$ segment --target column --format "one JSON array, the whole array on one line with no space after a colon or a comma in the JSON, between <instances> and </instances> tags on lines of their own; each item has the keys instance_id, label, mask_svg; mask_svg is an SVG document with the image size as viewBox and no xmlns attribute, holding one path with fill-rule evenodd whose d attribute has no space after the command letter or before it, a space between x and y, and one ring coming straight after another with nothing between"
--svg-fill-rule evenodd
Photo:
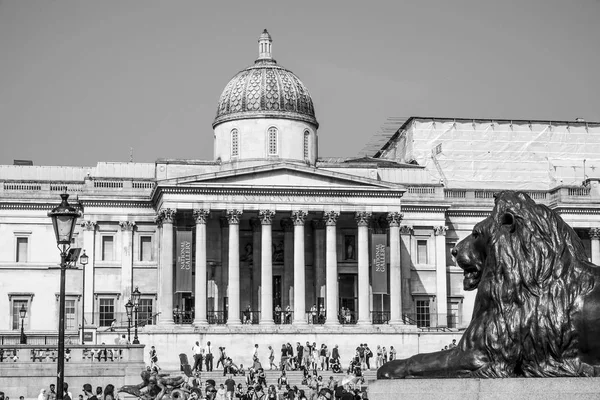
<instances>
[{"instance_id":1,"label":"column","mask_svg":"<svg viewBox=\"0 0 600 400\"><path fill-rule=\"evenodd\" d=\"M301 209L297 211L293 211L291 216L294 226L294 247L293 251L294 257L294 314L293 325L302 325L307 323L305 312L306 311L305 292L305 257L304 234L304 224L307 213Z\"/></svg>"},{"instance_id":2,"label":"column","mask_svg":"<svg viewBox=\"0 0 600 400\"><path fill-rule=\"evenodd\" d=\"M395 325L402 324L402 293L401 289L402 285L401 257L400 242L400 223L403 217L402 213L396 212L389 212L386 217L389 226L390 244L390 265L389 269L390 281L390 318L389 325Z\"/></svg>"},{"instance_id":3,"label":"column","mask_svg":"<svg viewBox=\"0 0 600 400\"><path fill-rule=\"evenodd\" d=\"M228 268L225 267L229 265L229 228L228 219L225 217L220 217L219 219L221 231L221 252L221 261L220 272L218 281L219 289L219 297L217 300L218 310L225 312L228 311L228 305L225 304L225 298L228 292ZM225 320L227 315L224 315Z\"/></svg>"},{"instance_id":4,"label":"column","mask_svg":"<svg viewBox=\"0 0 600 400\"><path fill-rule=\"evenodd\" d=\"M324 220L326 227L326 246L325 250L326 256L326 318L326 325L339 325L338 314L339 309L338 302L338 283L337 256L336 223L340 213L336 211L329 211L324 213Z\"/></svg>"},{"instance_id":5,"label":"column","mask_svg":"<svg viewBox=\"0 0 600 400\"><path fill-rule=\"evenodd\" d=\"M207 263L206 240L206 232L207 220L210 210L208 209L193 209L193 215L196 225L196 237L195 260L195 305L194 303L195 313L193 325L197 326L204 326L208 325L207 314Z\"/></svg>"},{"instance_id":6,"label":"column","mask_svg":"<svg viewBox=\"0 0 600 400\"><path fill-rule=\"evenodd\" d=\"M358 237L357 241L358 255L358 294L359 312L357 324L371 324L370 306L369 275L369 262L368 239L368 227L371 216L371 212L364 212L356 212L355 218L358 226Z\"/></svg>"},{"instance_id":7,"label":"column","mask_svg":"<svg viewBox=\"0 0 600 400\"><path fill-rule=\"evenodd\" d=\"M284 252L283 257L283 278L282 303L281 307L285 309L287 305L290 305L292 310L294 309L294 299L290 295L290 290L293 286L293 261L294 263L293 252L294 237L293 230L293 221L289 218L285 218L281 220L280 224L284 231L284 244L283 248Z\"/></svg>"},{"instance_id":8,"label":"column","mask_svg":"<svg viewBox=\"0 0 600 400\"><path fill-rule=\"evenodd\" d=\"M591 262L597 265L600 265L600 228L590 228L589 232L591 243Z\"/></svg>"},{"instance_id":9,"label":"column","mask_svg":"<svg viewBox=\"0 0 600 400\"><path fill-rule=\"evenodd\" d=\"M123 296L125 304L131 297L133 280L133 237L135 222L131 221L120 221L119 225L121 229L122 250L121 255L121 293Z\"/></svg>"},{"instance_id":10,"label":"column","mask_svg":"<svg viewBox=\"0 0 600 400\"><path fill-rule=\"evenodd\" d=\"M251 289L251 308L253 312L261 310L261 302L259 293L259 289L262 283L261 274L262 245L261 240L261 234L262 226L258 218L250 218L250 225L252 229L252 256L250 262L252 288Z\"/></svg>"},{"instance_id":11,"label":"column","mask_svg":"<svg viewBox=\"0 0 600 400\"><path fill-rule=\"evenodd\" d=\"M413 234L413 226L403 225L399 227L401 242L400 246L401 272L401 291L403 311L401 309L402 317L406 314L413 314L414 312L411 307L412 297L410 282L411 276L411 255L410 251L411 247L411 238ZM410 315L414 320L414 315Z\"/></svg>"},{"instance_id":12,"label":"column","mask_svg":"<svg viewBox=\"0 0 600 400\"><path fill-rule=\"evenodd\" d=\"M315 285L315 303L317 303L317 298L320 297L326 298L325 289L326 291L326 272L325 261L326 257L325 240L325 221L321 220L312 220L312 224L314 235L314 242L313 246L314 250L314 268L313 272ZM326 302L324 307L327 307Z\"/></svg>"},{"instance_id":13,"label":"column","mask_svg":"<svg viewBox=\"0 0 600 400\"><path fill-rule=\"evenodd\" d=\"M167 208L159 210L157 224L162 225L161 234L161 250L159 271L158 302L158 310L159 314L158 325L173 325L173 281L174 277L173 264L173 249L174 243L173 236L173 224L176 210Z\"/></svg>"},{"instance_id":14,"label":"column","mask_svg":"<svg viewBox=\"0 0 600 400\"><path fill-rule=\"evenodd\" d=\"M436 276L436 293L437 315L437 327L447 327L447 314L448 310L447 299L446 249L445 236L447 230L447 226L434 226L435 244Z\"/></svg>"},{"instance_id":15,"label":"column","mask_svg":"<svg viewBox=\"0 0 600 400\"><path fill-rule=\"evenodd\" d=\"M83 286L85 290L83 294L85 307L83 311L86 325L94 323L94 317L93 313L94 307L94 278L95 250L95 239L96 221L84 221L80 223L83 228L83 250L85 250L88 257L88 263L83 272Z\"/></svg>"},{"instance_id":16,"label":"column","mask_svg":"<svg viewBox=\"0 0 600 400\"><path fill-rule=\"evenodd\" d=\"M272 222L275 212L271 210L259 210L259 217L261 224L261 304L260 325L270 325L274 324L273 317L273 278L272 255Z\"/></svg>"},{"instance_id":17,"label":"column","mask_svg":"<svg viewBox=\"0 0 600 400\"><path fill-rule=\"evenodd\" d=\"M240 314L240 295L239 246L239 228L240 218L242 214L241 210L231 209L227 211L227 215L229 227L229 249L228 254L229 264L228 291L229 305L227 325L241 325Z\"/></svg>"}]
</instances>

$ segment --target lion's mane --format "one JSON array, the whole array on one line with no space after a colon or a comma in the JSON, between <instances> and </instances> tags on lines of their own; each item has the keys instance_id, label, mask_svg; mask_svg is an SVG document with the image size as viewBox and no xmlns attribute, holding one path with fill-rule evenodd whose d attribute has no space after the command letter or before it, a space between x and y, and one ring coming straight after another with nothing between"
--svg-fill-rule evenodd
<instances>
[{"instance_id":1,"label":"lion's mane","mask_svg":"<svg viewBox=\"0 0 600 400\"><path fill-rule=\"evenodd\" d=\"M578 339L574 325L574 314L580 310L583 296L589 293L594 287L594 278L584 266L588 265L582 242L574 231L559 216L544 205L537 204L524 193L516 192L503 192L496 197L496 204L490 218L492 223L481 224L487 230L486 256L483 273L478 289L473 321L464 339L482 341L489 364L473 374L477 376L497 377L516 376L566 376L587 375L578 357ZM477 314L485 314L485 318L476 319Z\"/></svg>"}]
</instances>

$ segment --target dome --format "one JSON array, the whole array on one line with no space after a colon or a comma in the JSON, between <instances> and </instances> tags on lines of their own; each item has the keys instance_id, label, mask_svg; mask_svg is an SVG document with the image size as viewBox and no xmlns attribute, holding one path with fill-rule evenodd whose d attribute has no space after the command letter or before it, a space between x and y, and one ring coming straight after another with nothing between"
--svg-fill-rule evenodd
<instances>
[{"instance_id":1,"label":"dome","mask_svg":"<svg viewBox=\"0 0 600 400\"><path fill-rule=\"evenodd\" d=\"M232 78L226 86L220 97L217 110L216 117L213 123L213 128L219 124L228 121L255 118L276 118L298 120L313 124L318 127L312 99L306 87L295 74L279 65L271 56L271 37L265 28L259 39L259 57L253 65L241 71Z\"/></svg>"}]
</instances>

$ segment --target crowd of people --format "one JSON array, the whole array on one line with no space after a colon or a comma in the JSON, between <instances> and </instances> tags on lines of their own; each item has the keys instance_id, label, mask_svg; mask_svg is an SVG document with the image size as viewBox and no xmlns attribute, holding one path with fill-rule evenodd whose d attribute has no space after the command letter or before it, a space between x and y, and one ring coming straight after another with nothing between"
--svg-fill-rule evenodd
<instances>
[{"instance_id":1,"label":"crowd of people","mask_svg":"<svg viewBox=\"0 0 600 400\"><path fill-rule=\"evenodd\" d=\"M445 347L441 349L442 351L451 349L457 347L457 343L456 339L453 339L451 343L447 345L443 346Z\"/></svg>"},{"instance_id":2,"label":"crowd of people","mask_svg":"<svg viewBox=\"0 0 600 400\"><path fill-rule=\"evenodd\" d=\"M114 400L118 398L114 385L110 384L106 385L105 387L97 386L94 392L92 385L88 383L84 384L80 392L74 395L67 382L63 382L63 388L64 392L63 397L64 400ZM48 388L41 388L36 400L57 400L56 384L50 384ZM0 391L0 400L10 400L10 397L5 395L5 393ZM24 400L25 396L19 396L19 400Z\"/></svg>"}]
</instances>

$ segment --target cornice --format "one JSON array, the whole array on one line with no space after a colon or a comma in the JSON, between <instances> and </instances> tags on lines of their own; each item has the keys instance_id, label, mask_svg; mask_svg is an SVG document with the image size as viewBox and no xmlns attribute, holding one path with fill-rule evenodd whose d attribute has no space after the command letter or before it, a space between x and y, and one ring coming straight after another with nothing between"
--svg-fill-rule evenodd
<instances>
[{"instance_id":1,"label":"cornice","mask_svg":"<svg viewBox=\"0 0 600 400\"><path fill-rule=\"evenodd\" d=\"M138 201L116 200L80 200L80 202L84 207L96 207L119 208L148 208L155 209L154 205L152 201Z\"/></svg>"},{"instance_id":2,"label":"cornice","mask_svg":"<svg viewBox=\"0 0 600 400\"><path fill-rule=\"evenodd\" d=\"M256 196L279 195L320 196L339 197L339 196L352 197L368 197L391 198L401 198L403 193L401 190L374 188L370 189L360 189L355 187L344 189L331 189L325 188L321 189L309 188L277 188L279 187L265 188L235 187L230 188L218 187L189 187L167 186L157 186L154 194L155 196L160 192L166 194L204 194L227 195L243 195Z\"/></svg>"},{"instance_id":3,"label":"cornice","mask_svg":"<svg viewBox=\"0 0 600 400\"><path fill-rule=\"evenodd\" d=\"M408 204L410 205L401 204L402 212L405 213L417 213L421 212L434 213L445 213L448 211L449 205L443 205L438 204L434 205L416 205Z\"/></svg>"}]
</instances>

